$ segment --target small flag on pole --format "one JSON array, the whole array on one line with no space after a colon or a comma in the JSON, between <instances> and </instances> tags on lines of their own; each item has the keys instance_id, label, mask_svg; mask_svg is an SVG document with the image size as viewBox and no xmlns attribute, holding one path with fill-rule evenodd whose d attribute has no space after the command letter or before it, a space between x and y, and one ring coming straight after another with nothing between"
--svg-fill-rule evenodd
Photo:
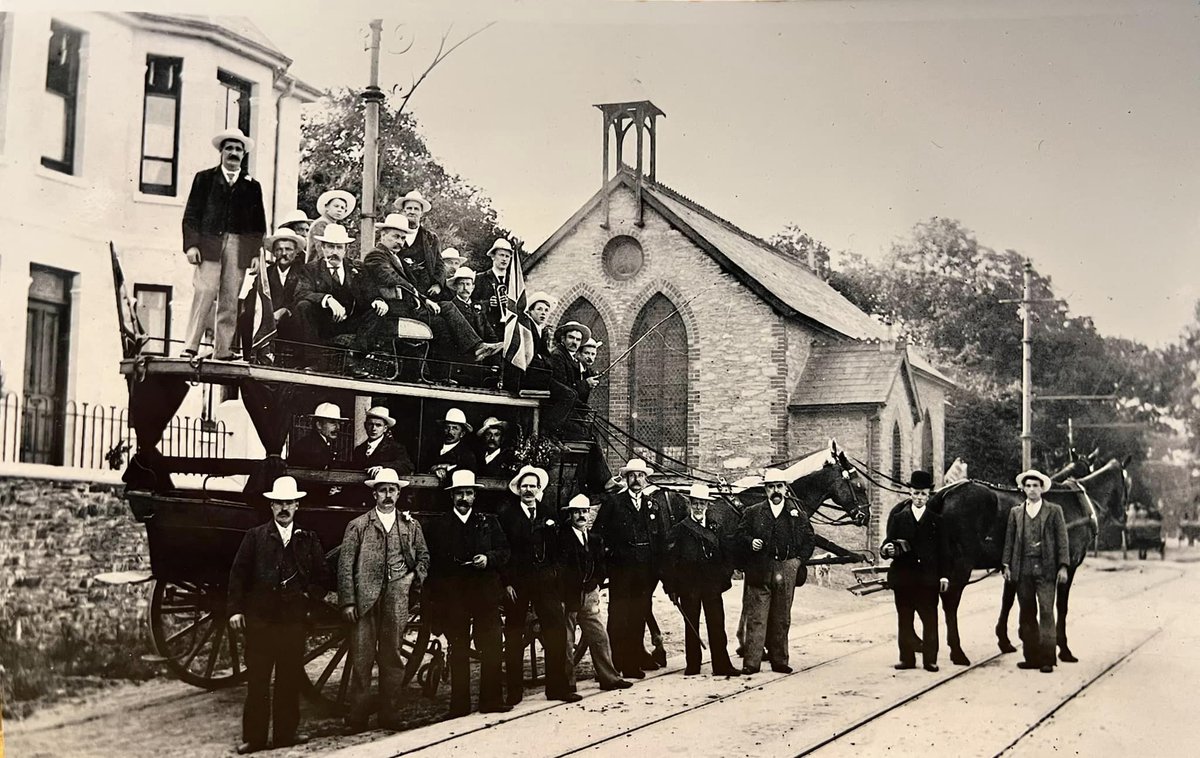
<instances>
[{"instance_id":1,"label":"small flag on pole","mask_svg":"<svg viewBox=\"0 0 1200 758\"><path fill-rule=\"evenodd\" d=\"M514 253L506 275L506 287L508 312L504 332L504 361L523 373L528 369L535 355L534 322L526 310L527 298L519 253Z\"/></svg>"},{"instance_id":2,"label":"small flag on pole","mask_svg":"<svg viewBox=\"0 0 1200 758\"><path fill-rule=\"evenodd\" d=\"M130 359L139 355L149 339L141 324L137 315L136 302L130 297L117 250L114 243L110 241L110 250L120 334L122 343L122 351L124 359Z\"/></svg>"},{"instance_id":3,"label":"small flag on pole","mask_svg":"<svg viewBox=\"0 0 1200 758\"><path fill-rule=\"evenodd\" d=\"M266 358L266 362L272 362L273 357L269 350L277 329L274 317L274 310L267 276L261 275L255 270L247 270L239 296L241 307L240 327L243 355L248 362L256 363L260 362L259 358ZM260 257L260 265L265 263Z\"/></svg>"}]
</instances>

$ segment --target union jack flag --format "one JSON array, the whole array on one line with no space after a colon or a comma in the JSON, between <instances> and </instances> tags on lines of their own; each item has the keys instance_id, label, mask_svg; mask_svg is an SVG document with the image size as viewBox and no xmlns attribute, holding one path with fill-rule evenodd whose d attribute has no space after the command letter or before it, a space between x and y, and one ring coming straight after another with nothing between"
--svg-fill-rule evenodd
<instances>
[{"instance_id":1,"label":"union jack flag","mask_svg":"<svg viewBox=\"0 0 1200 758\"><path fill-rule=\"evenodd\" d=\"M527 312L527 297L519 253L514 253L513 258L508 268L506 276L506 287L508 311L504 334L504 360L521 372L527 371L535 356L534 325L532 318Z\"/></svg>"},{"instance_id":2,"label":"union jack flag","mask_svg":"<svg viewBox=\"0 0 1200 758\"><path fill-rule=\"evenodd\" d=\"M129 295L118 252L114 243L110 241L110 250L120 334L122 343L122 351L124 359L130 359L139 355L149 339L138 318L136 303Z\"/></svg>"},{"instance_id":3,"label":"union jack flag","mask_svg":"<svg viewBox=\"0 0 1200 758\"><path fill-rule=\"evenodd\" d=\"M239 321L239 328L243 355L247 361L253 363L264 362L269 363L273 362L272 339L277 331L269 282L264 269L263 273L247 270L239 296L241 307L241 315ZM260 266L265 265L265 260L260 256Z\"/></svg>"}]
</instances>

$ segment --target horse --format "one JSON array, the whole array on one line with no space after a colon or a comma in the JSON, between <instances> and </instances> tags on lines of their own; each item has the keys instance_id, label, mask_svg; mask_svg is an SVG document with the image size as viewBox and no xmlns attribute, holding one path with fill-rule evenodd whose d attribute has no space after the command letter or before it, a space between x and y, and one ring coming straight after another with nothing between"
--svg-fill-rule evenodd
<instances>
[{"instance_id":1,"label":"horse","mask_svg":"<svg viewBox=\"0 0 1200 758\"><path fill-rule=\"evenodd\" d=\"M1001 562L1008 511L1024 502L1024 492L968 479L938 490L930 497L929 506L939 513L949 549L948 589L941 597L952 663L969 666L970 660L961 649L957 614L962 595L974 569L998 569ZM1067 581L1057 592L1057 643L1062 661L1071 662L1077 660L1068 647L1066 625L1070 591L1076 571L1098 532L1100 519L1123 523L1125 502L1129 491L1128 475L1122 462L1112 459L1096 471L1077 480L1072 479L1045 492L1043 498L1062 507L1067 522L1070 550ZM998 646L1004 652L1016 651L1007 637L1007 616L1011 603L1003 611L996 628Z\"/></svg>"}]
</instances>

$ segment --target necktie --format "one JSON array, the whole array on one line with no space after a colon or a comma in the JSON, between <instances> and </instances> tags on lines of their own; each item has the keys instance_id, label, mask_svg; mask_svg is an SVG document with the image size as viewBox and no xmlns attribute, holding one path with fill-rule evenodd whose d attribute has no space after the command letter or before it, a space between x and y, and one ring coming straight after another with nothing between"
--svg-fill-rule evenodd
<instances>
[{"instance_id":1,"label":"necktie","mask_svg":"<svg viewBox=\"0 0 1200 758\"><path fill-rule=\"evenodd\" d=\"M525 509L528 517L531 522L535 519L535 513L536 512L534 508L526 507Z\"/></svg>"},{"instance_id":2,"label":"necktie","mask_svg":"<svg viewBox=\"0 0 1200 758\"><path fill-rule=\"evenodd\" d=\"M329 269L331 277L336 281L339 285L344 283L342 272L342 268L339 266L330 266Z\"/></svg>"},{"instance_id":3,"label":"necktie","mask_svg":"<svg viewBox=\"0 0 1200 758\"><path fill-rule=\"evenodd\" d=\"M642 499L640 494L636 494L632 496L633 498L633 504L636 512L641 510L642 504Z\"/></svg>"}]
</instances>

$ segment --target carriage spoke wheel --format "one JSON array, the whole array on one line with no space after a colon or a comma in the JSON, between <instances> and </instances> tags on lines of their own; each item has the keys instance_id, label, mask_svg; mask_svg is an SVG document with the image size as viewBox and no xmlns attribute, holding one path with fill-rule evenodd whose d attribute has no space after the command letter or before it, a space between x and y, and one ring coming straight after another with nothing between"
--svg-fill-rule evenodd
<instances>
[{"instance_id":1,"label":"carriage spoke wheel","mask_svg":"<svg viewBox=\"0 0 1200 758\"><path fill-rule=\"evenodd\" d=\"M303 660L305 675L305 693L308 698L324 705L337 714L349 711L352 662L350 652L350 633L353 627L341 617L339 609L329 603L322 603L312 615L312 624L307 635ZM405 666L404 685L408 685L418 673L429 646L430 638L429 626L423 622L418 613L412 615L400 647L400 657Z\"/></svg>"},{"instance_id":2,"label":"carriage spoke wheel","mask_svg":"<svg viewBox=\"0 0 1200 758\"><path fill-rule=\"evenodd\" d=\"M245 673L242 641L228 626L225 589L210 584L156 580L152 595L150 612L151 634L156 651L162 656L173 673L186 683L208 689L218 689L243 681Z\"/></svg>"}]
</instances>

